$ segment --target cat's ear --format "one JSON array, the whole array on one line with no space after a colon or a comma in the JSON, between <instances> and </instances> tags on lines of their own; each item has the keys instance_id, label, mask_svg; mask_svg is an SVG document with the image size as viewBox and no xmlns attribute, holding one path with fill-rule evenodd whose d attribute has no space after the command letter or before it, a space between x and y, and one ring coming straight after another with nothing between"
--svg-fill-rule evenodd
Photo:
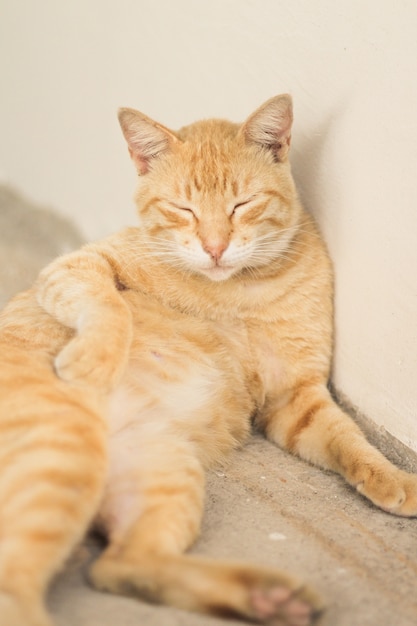
<instances>
[{"instance_id":1,"label":"cat's ear","mask_svg":"<svg viewBox=\"0 0 417 626\"><path fill-rule=\"evenodd\" d=\"M121 108L118 113L118 117L123 133L128 145L130 155L140 175L145 174L150 168L152 160L169 150L172 145L179 140L173 132L136 110L128 108Z\"/></svg>"},{"instance_id":2,"label":"cat's ear","mask_svg":"<svg viewBox=\"0 0 417 626\"><path fill-rule=\"evenodd\" d=\"M243 125L241 130L247 142L257 144L270 150L277 161L283 161L287 156L289 149L291 138L291 130L293 118L292 105L292 97L286 93L275 97L269 100L253 113Z\"/></svg>"}]
</instances>

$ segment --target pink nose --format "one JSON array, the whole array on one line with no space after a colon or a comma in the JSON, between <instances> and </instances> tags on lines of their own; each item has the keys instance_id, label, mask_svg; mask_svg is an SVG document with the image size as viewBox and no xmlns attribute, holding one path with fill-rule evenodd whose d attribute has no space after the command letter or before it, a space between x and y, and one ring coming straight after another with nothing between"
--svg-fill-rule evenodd
<instances>
[{"instance_id":1,"label":"pink nose","mask_svg":"<svg viewBox=\"0 0 417 626\"><path fill-rule=\"evenodd\" d=\"M219 261L224 252L228 246L228 243L223 241L209 241L204 243L203 248L210 256L214 261Z\"/></svg>"}]
</instances>

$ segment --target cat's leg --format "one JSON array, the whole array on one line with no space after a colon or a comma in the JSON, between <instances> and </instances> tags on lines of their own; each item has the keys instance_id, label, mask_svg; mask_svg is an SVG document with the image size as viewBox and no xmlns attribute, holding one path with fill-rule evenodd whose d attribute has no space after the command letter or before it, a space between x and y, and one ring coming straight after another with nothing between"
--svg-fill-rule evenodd
<instances>
[{"instance_id":1,"label":"cat's leg","mask_svg":"<svg viewBox=\"0 0 417 626\"><path fill-rule=\"evenodd\" d=\"M376 505L391 513L404 516L417 516L417 475L409 474L397 468L366 440L365 436L353 421L334 401L324 383L310 382L302 382L293 389L280 396L275 403L271 402L265 414L260 416L260 422L268 437L283 447L318 466L338 472L353 486Z\"/></svg>"},{"instance_id":2,"label":"cat's leg","mask_svg":"<svg viewBox=\"0 0 417 626\"><path fill-rule=\"evenodd\" d=\"M37 280L34 288L37 301L43 310L66 327L75 330L72 338L67 342L56 356L54 362L56 372L61 379L66 381L88 383L110 391L117 385L126 367L132 335L131 312L120 292L126 288L119 281L116 271L111 262L111 257L105 254L94 244L56 259L42 271Z\"/></svg>"},{"instance_id":3,"label":"cat's leg","mask_svg":"<svg viewBox=\"0 0 417 626\"><path fill-rule=\"evenodd\" d=\"M42 357L9 347L7 352L9 364L0 373L1 396L0 401L0 623L5 626L50 626L51 622L45 608L44 599L48 584L85 532L99 504L106 473L106 430L104 422L96 411L93 402L87 402L80 389L64 384L42 365Z\"/></svg>"},{"instance_id":4,"label":"cat's leg","mask_svg":"<svg viewBox=\"0 0 417 626\"><path fill-rule=\"evenodd\" d=\"M136 489L124 475L106 496L101 514L109 536L109 547L93 566L89 578L98 589L120 594L139 597L153 602L166 604L193 611L265 622L272 620L282 626L307 626L312 623L322 606L317 596L299 581L277 570L226 562L218 562L196 556L183 555L184 551L191 545L199 531L203 506L204 476L201 465L190 451L190 446L167 440L163 446L147 446L147 475L138 477Z\"/></svg>"}]
</instances>

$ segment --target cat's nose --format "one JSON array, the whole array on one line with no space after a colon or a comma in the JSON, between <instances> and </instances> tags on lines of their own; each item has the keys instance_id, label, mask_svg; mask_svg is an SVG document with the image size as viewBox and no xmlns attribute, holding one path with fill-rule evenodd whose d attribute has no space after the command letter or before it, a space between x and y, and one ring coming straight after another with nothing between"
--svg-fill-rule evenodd
<instances>
[{"instance_id":1,"label":"cat's nose","mask_svg":"<svg viewBox=\"0 0 417 626\"><path fill-rule=\"evenodd\" d=\"M212 241L206 241L203 246L204 251L207 252L214 261L219 261L228 246L228 242L221 240L214 240Z\"/></svg>"}]
</instances>

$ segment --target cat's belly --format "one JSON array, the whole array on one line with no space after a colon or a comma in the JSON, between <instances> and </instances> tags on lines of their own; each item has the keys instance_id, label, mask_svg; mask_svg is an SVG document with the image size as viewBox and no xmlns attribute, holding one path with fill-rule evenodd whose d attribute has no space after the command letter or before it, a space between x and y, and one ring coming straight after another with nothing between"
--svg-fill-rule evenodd
<instances>
[{"instance_id":1,"label":"cat's belly","mask_svg":"<svg viewBox=\"0 0 417 626\"><path fill-rule=\"evenodd\" d=\"M206 467L225 456L227 452L245 439L249 430L250 418L256 402L248 391L245 369L237 363L231 368L231 353L213 340L210 348L199 347L196 342L178 335L165 342L157 335L149 333L145 339L143 335L134 342L128 369L121 383L111 395L107 407L107 416L109 431L109 467L107 484L97 523L108 532L122 532L140 514L142 507L142 491L149 475L175 447L182 447L185 454L194 455Z\"/></svg>"}]
</instances>

